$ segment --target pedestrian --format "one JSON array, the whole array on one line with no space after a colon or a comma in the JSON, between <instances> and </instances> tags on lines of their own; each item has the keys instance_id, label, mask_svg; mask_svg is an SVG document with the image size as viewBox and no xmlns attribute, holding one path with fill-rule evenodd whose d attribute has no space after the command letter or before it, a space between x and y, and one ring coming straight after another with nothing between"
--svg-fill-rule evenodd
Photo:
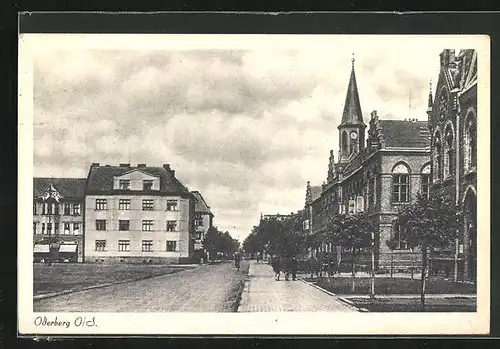
<instances>
[{"instance_id":1,"label":"pedestrian","mask_svg":"<svg viewBox=\"0 0 500 349\"><path fill-rule=\"evenodd\" d=\"M240 261L241 257L237 251L234 255L234 260L236 269L239 271L240 267Z\"/></svg>"},{"instance_id":2,"label":"pedestrian","mask_svg":"<svg viewBox=\"0 0 500 349\"><path fill-rule=\"evenodd\" d=\"M271 265L275 274L275 280L278 281L279 281L281 269L281 265L279 257L275 255L276 256L273 256L271 261Z\"/></svg>"},{"instance_id":3,"label":"pedestrian","mask_svg":"<svg viewBox=\"0 0 500 349\"><path fill-rule=\"evenodd\" d=\"M296 258L294 255L291 260L291 265L292 281L294 281L296 280L297 268L298 263Z\"/></svg>"}]
</instances>

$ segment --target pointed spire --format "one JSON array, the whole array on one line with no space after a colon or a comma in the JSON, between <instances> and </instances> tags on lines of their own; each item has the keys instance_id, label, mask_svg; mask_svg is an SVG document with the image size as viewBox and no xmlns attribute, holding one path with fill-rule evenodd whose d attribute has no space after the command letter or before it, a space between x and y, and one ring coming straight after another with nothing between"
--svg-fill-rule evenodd
<instances>
[{"instance_id":1,"label":"pointed spire","mask_svg":"<svg viewBox=\"0 0 500 349\"><path fill-rule=\"evenodd\" d=\"M353 52L352 63L352 68L346 97L342 119L340 126L347 125L364 125L362 115L359 96L356 82L354 62L355 62L354 54Z\"/></svg>"},{"instance_id":2,"label":"pointed spire","mask_svg":"<svg viewBox=\"0 0 500 349\"><path fill-rule=\"evenodd\" d=\"M431 109L433 104L432 89L432 78L429 83L429 89L428 104L428 108Z\"/></svg>"}]
</instances>

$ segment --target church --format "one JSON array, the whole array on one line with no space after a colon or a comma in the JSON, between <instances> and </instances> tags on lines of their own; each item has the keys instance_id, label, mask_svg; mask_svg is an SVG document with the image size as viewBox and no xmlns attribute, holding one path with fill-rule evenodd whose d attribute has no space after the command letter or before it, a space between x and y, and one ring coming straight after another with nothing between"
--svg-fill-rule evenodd
<instances>
[{"instance_id":1,"label":"church","mask_svg":"<svg viewBox=\"0 0 500 349\"><path fill-rule=\"evenodd\" d=\"M337 160L332 149L330 152L326 180L322 185L312 186L308 181L306 190L305 211L308 217L304 223L304 228L308 234L317 234L327 231L327 218L337 214L353 214L359 212L367 212L378 228L375 238L375 266L376 270L401 269L407 270L410 266L420 264L420 253L409 249L405 242L398 238L398 227L395 223L399 207L408 203L415 199L418 192L428 196L430 192L431 171L430 154L431 137L428 122L410 118L397 120L384 118L375 110L371 112L367 125L364 121L356 79L354 59L353 60L341 122L337 127L339 135L339 150ZM312 253L327 259L336 259L340 264L340 269L350 269L351 264L349 251L328 243L321 243ZM360 251L355 262L361 270L370 268L371 258L369 250ZM389 248L387 241L393 237L398 241L397 246Z\"/></svg>"}]
</instances>

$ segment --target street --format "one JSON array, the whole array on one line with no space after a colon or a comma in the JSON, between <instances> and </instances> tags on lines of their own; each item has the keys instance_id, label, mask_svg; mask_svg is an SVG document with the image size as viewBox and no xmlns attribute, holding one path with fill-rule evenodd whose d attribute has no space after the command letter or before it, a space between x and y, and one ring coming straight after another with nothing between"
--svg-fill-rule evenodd
<instances>
[{"instance_id":1,"label":"street","mask_svg":"<svg viewBox=\"0 0 500 349\"><path fill-rule=\"evenodd\" d=\"M83 291L49 298L33 302L34 312L228 312L233 311L234 303L234 294L240 285L245 276L243 270L245 261L242 262L242 271L237 271L230 262L216 265L203 265L197 268L173 274Z\"/></svg>"}]
</instances>

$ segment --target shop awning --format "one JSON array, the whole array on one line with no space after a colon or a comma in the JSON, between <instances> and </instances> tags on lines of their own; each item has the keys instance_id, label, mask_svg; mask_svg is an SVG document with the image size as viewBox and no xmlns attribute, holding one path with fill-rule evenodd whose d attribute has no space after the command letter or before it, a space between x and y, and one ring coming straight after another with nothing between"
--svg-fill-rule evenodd
<instances>
[{"instance_id":1,"label":"shop awning","mask_svg":"<svg viewBox=\"0 0 500 349\"><path fill-rule=\"evenodd\" d=\"M34 245L34 253L49 253L50 251L50 247L49 245L45 245L38 244Z\"/></svg>"},{"instance_id":2,"label":"shop awning","mask_svg":"<svg viewBox=\"0 0 500 349\"><path fill-rule=\"evenodd\" d=\"M76 252L77 250L77 244L61 244L59 248L59 252Z\"/></svg>"}]
</instances>

